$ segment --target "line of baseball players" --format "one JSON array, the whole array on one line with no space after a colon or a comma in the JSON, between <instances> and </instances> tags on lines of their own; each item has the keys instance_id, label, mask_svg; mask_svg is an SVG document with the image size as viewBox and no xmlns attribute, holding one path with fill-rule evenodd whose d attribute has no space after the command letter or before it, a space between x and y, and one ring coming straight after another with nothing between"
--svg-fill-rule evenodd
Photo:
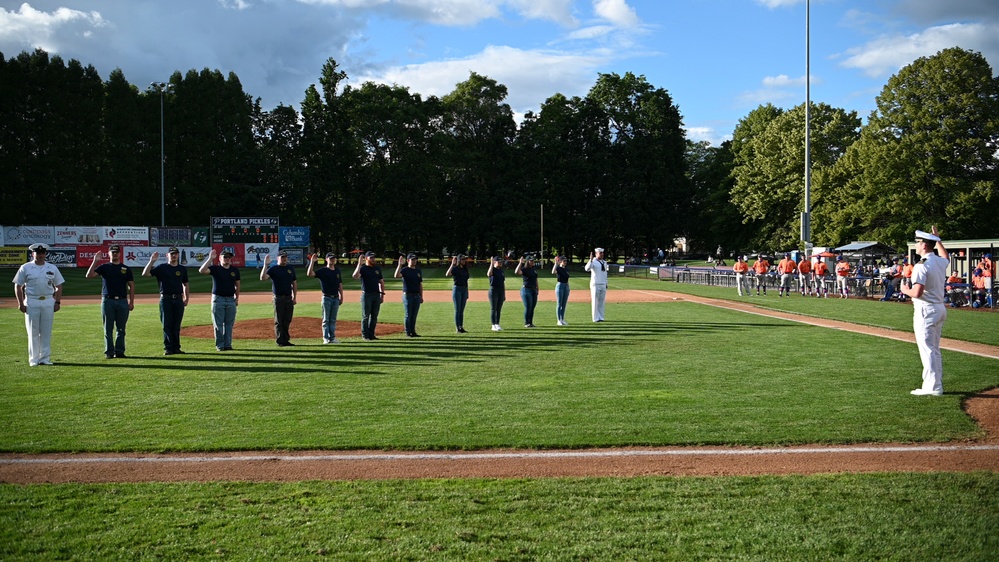
<instances>
[{"instance_id":1,"label":"line of baseball players","mask_svg":"<svg viewBox=\"0 0 999 562\"><path fill-rule=\"evenodd\" d=\"M26 314L26 325L29 336L29 366L51 365L51 335L54 312L59 310L64 279L58 267L46 262L48 246L35 243L29 248L34 259L20 267L14 281L19 309ZM134 275L131 268L123 263L121 246L110 245L106 263L102 252L96 252L85 277L102 279L101 304L106 359L127 358L125 340L127 323L135 301ZM160 318L163 329L164 355L185 354L179 338L185 310L190 300L188 269L179 263L179 248L169 247L166 262L158 264L159 252L153 252L141 275L158 279L160 298ZM239 268L232 265L232 252L212 250L198 271L213 278L211 307L216 349L221 352L233 350L232 336L240 294L241 277ZM260 281L271 280L274 307L275 341L281 347L291 346L290 329L298 294L297 274L285 251L279 251L274 265L266 254L260 274ZM337 315L344 298L341 272L336 265L337 257L333 252L326 254L326 266L317 268L318 254L311 256L306 275L319 279L322 296L322 335L324 344L339 344L336 334ZM379 312L385 296L384 278L372 252L361 254L352 277L361 281L362 338L367 341L379 339L375 335ZM405 330L408 337L420 337L416 330L417 317L423 300L423 279L416 254L400 257L393 277L402 279ZM602 248L596 248L583 268L591 274L592 312L594 322L603 322L608 269ZM465 256L455 256L446 275L452 278L457 333L465 333L463 318L469 276ZM525 308L525 327L534 328L533 317L538 292L536 267L532 258L520 258L515 272L525 280L521 293ZM505 295L503 268L506 260L498 256L491 261L488 273L493 331L500 331L500 314ZM567 259L559 255L551 272L559 278L556 287L558 325L565 326L564 314L569 295Z\"/></svg>"},{"instance_id":2,"label":"line of baseball players","mask_svg":"<svg viewBox=\"0 0 999 562\"><path fill-rule=\"evenodd\" d=\"M797 292L802 296L829 297L828 278L830 270L823 258L817 258L814 265L809 257L804 257L797 263L793 260L790 253L785 253L774 269L779 277L778 297L790 296L793 282L797 280ZM749 285L749 272L751 268L754 273L756 282L756 296L767 296L766 278L772 266L764 256L760 255L751 267L742 256L737 256L733 269L735 273L738 296L752 296ZM849 298L849 290L848 281L852 272L850 264L841 256L837 256L834 268L835 291L841 299Z\"/></svg>"}]
</instances>

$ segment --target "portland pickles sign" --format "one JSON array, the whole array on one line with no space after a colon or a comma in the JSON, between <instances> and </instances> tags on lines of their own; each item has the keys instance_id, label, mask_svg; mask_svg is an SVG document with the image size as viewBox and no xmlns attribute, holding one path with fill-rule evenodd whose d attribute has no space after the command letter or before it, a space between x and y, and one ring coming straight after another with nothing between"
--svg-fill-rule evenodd
<instances>
[{"instance_id":1,"label":"portland pickles sign","mask_svg":"<svg viewBox=\"0 0 999 562\"><path fill-rule=\"evenodd\" d=\"M212 217L211 230L212 244L241 243L278 244L280 236L280 226L278 217Z\"/></svg>"}]
</instances>

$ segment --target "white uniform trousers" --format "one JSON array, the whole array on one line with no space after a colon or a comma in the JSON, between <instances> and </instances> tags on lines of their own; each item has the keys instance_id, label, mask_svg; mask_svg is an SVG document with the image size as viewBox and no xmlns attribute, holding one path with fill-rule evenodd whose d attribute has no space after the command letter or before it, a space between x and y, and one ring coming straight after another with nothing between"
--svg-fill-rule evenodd
<instances>
[{"instance_id":1,"label":"white uniform trousers","mask_svg":"<svg viewBox=\"0 0 999 562\"><path fill-rule=\"evenodd\" d=\"M26 299L27 310L25 314L25 322L28 338L29 366L51 363L51 337L53 324L55 300L51 297L46 297L45 299L31 298Z\"/></svg>"},{"instance_id":2,"label":"white uniform trousers","mask_svg":"<svg viewBox=\"0 0 999 562\"><path fill-rule=\"evenodd\" d=\"M604 320L605 303L607 287L605 284L599 284L591 286L591 298L592 320L595 322Z\"/></svg>"},{"instance_id":3,"label":"white uniform trousers","mask_svg":"<svg viewBox=\"0 0 999 562\"><path fill-rule=\"evenodd\" d=\"M749 291L749 284L748 279L746 274L740 273L736 273L735 275L738 293L739 296L743 296L744 291L748 297Z\"/></svg>"},{"instance_id":4,"label":"white uniform trousers","mask_svg":"<svg viewBox=\"0 0 999 562\"><path fill-rule=\"evenodd\" d=\"M929 304L914 298L914 330L915 338L923 368L922 373L922 389L925 391L942 392L943 388L942 383L943 371L940 344L942 330L947 314L947 307L943 304Z\"/></svg>"}]
</instances>

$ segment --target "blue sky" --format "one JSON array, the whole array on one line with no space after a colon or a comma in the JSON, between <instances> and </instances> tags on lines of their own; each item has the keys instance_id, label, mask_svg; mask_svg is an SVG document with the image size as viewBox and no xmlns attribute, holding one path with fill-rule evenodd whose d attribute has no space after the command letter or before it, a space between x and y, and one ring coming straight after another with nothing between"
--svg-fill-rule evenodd
<instances>
[{"instance_id":1,"label":"blue sky","mask_svg":"<svg viewBox=\"0 0 999 562\"><path fill-rule=\"evenodd\" d=\"M633 73L645 76L652 85L669 91L683 115L689 138L717 143L729 138L739 120L764 102L788 109L805 102L805 0L38 0L18 1L0 0L0 50L6 58L37 47L94 66L105 79L116 66L138 87L167 79L172 72L207 68L237 73L247 94L262 98L263 108L299 104L327 58L335 58L355 85L367 80L402 85L423 96L447 94L473 70L509 87L508 102L519 117L555 93L584 96L601 73ZM954 45L983 53L996 71L999 60L999 0L811 0L811 100L855 111L865 120L888 78L911 61Z\"/></svg>"}]
</instances>

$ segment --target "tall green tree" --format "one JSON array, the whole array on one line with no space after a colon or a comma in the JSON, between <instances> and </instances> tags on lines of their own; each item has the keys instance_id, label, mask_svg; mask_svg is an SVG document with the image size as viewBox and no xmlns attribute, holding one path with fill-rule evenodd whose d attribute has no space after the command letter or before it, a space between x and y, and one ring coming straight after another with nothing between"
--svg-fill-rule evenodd
<instances>
[{"instance_id":1,"label":"tall green tree","mask_svg":"<svg viewBox=\"0 0 999 562\"><path fill-rule=\"evenodd\" d=\"M4 184L0 202L0 220L7 224L56 223L96 223L100 217L100 205L94 205L94 194L103 192L100 165L103 160L102 114L104 95L103 83L93 66L84 66L74 59L66 63L58 56L51 57L41 49L31 53L23 52L0 67L0 164L0 176ZM31 200L47 202L46 217L39 216Z\"/></svg>"},{"instance_id":2,"label":"tall green tree","mask_svg":"<svg viewBox=\"0 0 999 562\"><path fill-rule=\"evenodd\" d=\"M557 253L571 256L584 254L588 245L596 239L592 230L595 224L599 224L600 211L597 203L600 192L600 179L608 166L610 142L609 123L602 109L591 99L556 94L543 103L538 114L528 113L519 130L516 141L517 163L515 170L517 184L522 186L526 193L536 194L544 205L546 244ZM521 243L527 248L535 241L525 234ZM527 202L527 208L539 201Z\"/></svg>"},{"instance_id":3,"label":"tall green tree","mask_svg":"<svg viewBox=\"0 0 999 562\"><path fill-rule=\"evenodd\" d=\"M643 77L629 73L622 75L602 73L588 95L606 114L610 129L609 166L599 175L602 214L611 230L602 232L598 225L596 233L605 236L603 245L636 255L658 246L670 245L674 237L685 231L687 218L691 213L691 191L685 168L686 139L679 110L666 90L654 87Z\"/></svg>"},{"instance_id":4,"label":"tall green tree","mask_svg":"<svg viewBox=\"0 0 999 562\"><path fill-rule=\"evenodd\" d=\"M454 90L442 98L442 126L446 136L443 159L446 182L445 198L449 203L445 220L450 227L448 247L453 251L467 248L483 257L513 243L510 227L532 210L525 208L507 182L512 160L512 144L516 129L512 110L506 102L507 88L492 79L472 72L467 80L456 85Z\"/></svg>"},{"instance_id":5,"label":"tall green tree","mask_svg":"<svg viewBox=\"0 0 999 562\"><path fill-rule=\"evenodd\" d=\"M857 142L836 166L815 178L821 210L817 214L817 234L825 240L872 239L900 247L911 238L913 231L935 224L950 238L974 238L994 235L999 199L999 80L982 54L953 47L929 57L919 58L891 78L876 100L877 109L872 113Z\"/></svg>"},{"instance_id":6,"label":"tall green tree","mask_svg":"<svg viewBox=\"0 0 999 562\"><path fill-rule=\"evenodd\" d=\"M737 126L733 147L736 159L733 174L735 184L732 190L732 200L742 213L744 222L754 222L757 228L753 242L757 248L776 251L798 247L800 243L800 213L804 208L804 184L805 106L803 104L785 112L769 106L762 106ZM811 163L813 170L833 165L857 139L861 123L855 112L849 112L821 103L812 105L810 134L811 142Z\"/></svg>"}]
</instances>

